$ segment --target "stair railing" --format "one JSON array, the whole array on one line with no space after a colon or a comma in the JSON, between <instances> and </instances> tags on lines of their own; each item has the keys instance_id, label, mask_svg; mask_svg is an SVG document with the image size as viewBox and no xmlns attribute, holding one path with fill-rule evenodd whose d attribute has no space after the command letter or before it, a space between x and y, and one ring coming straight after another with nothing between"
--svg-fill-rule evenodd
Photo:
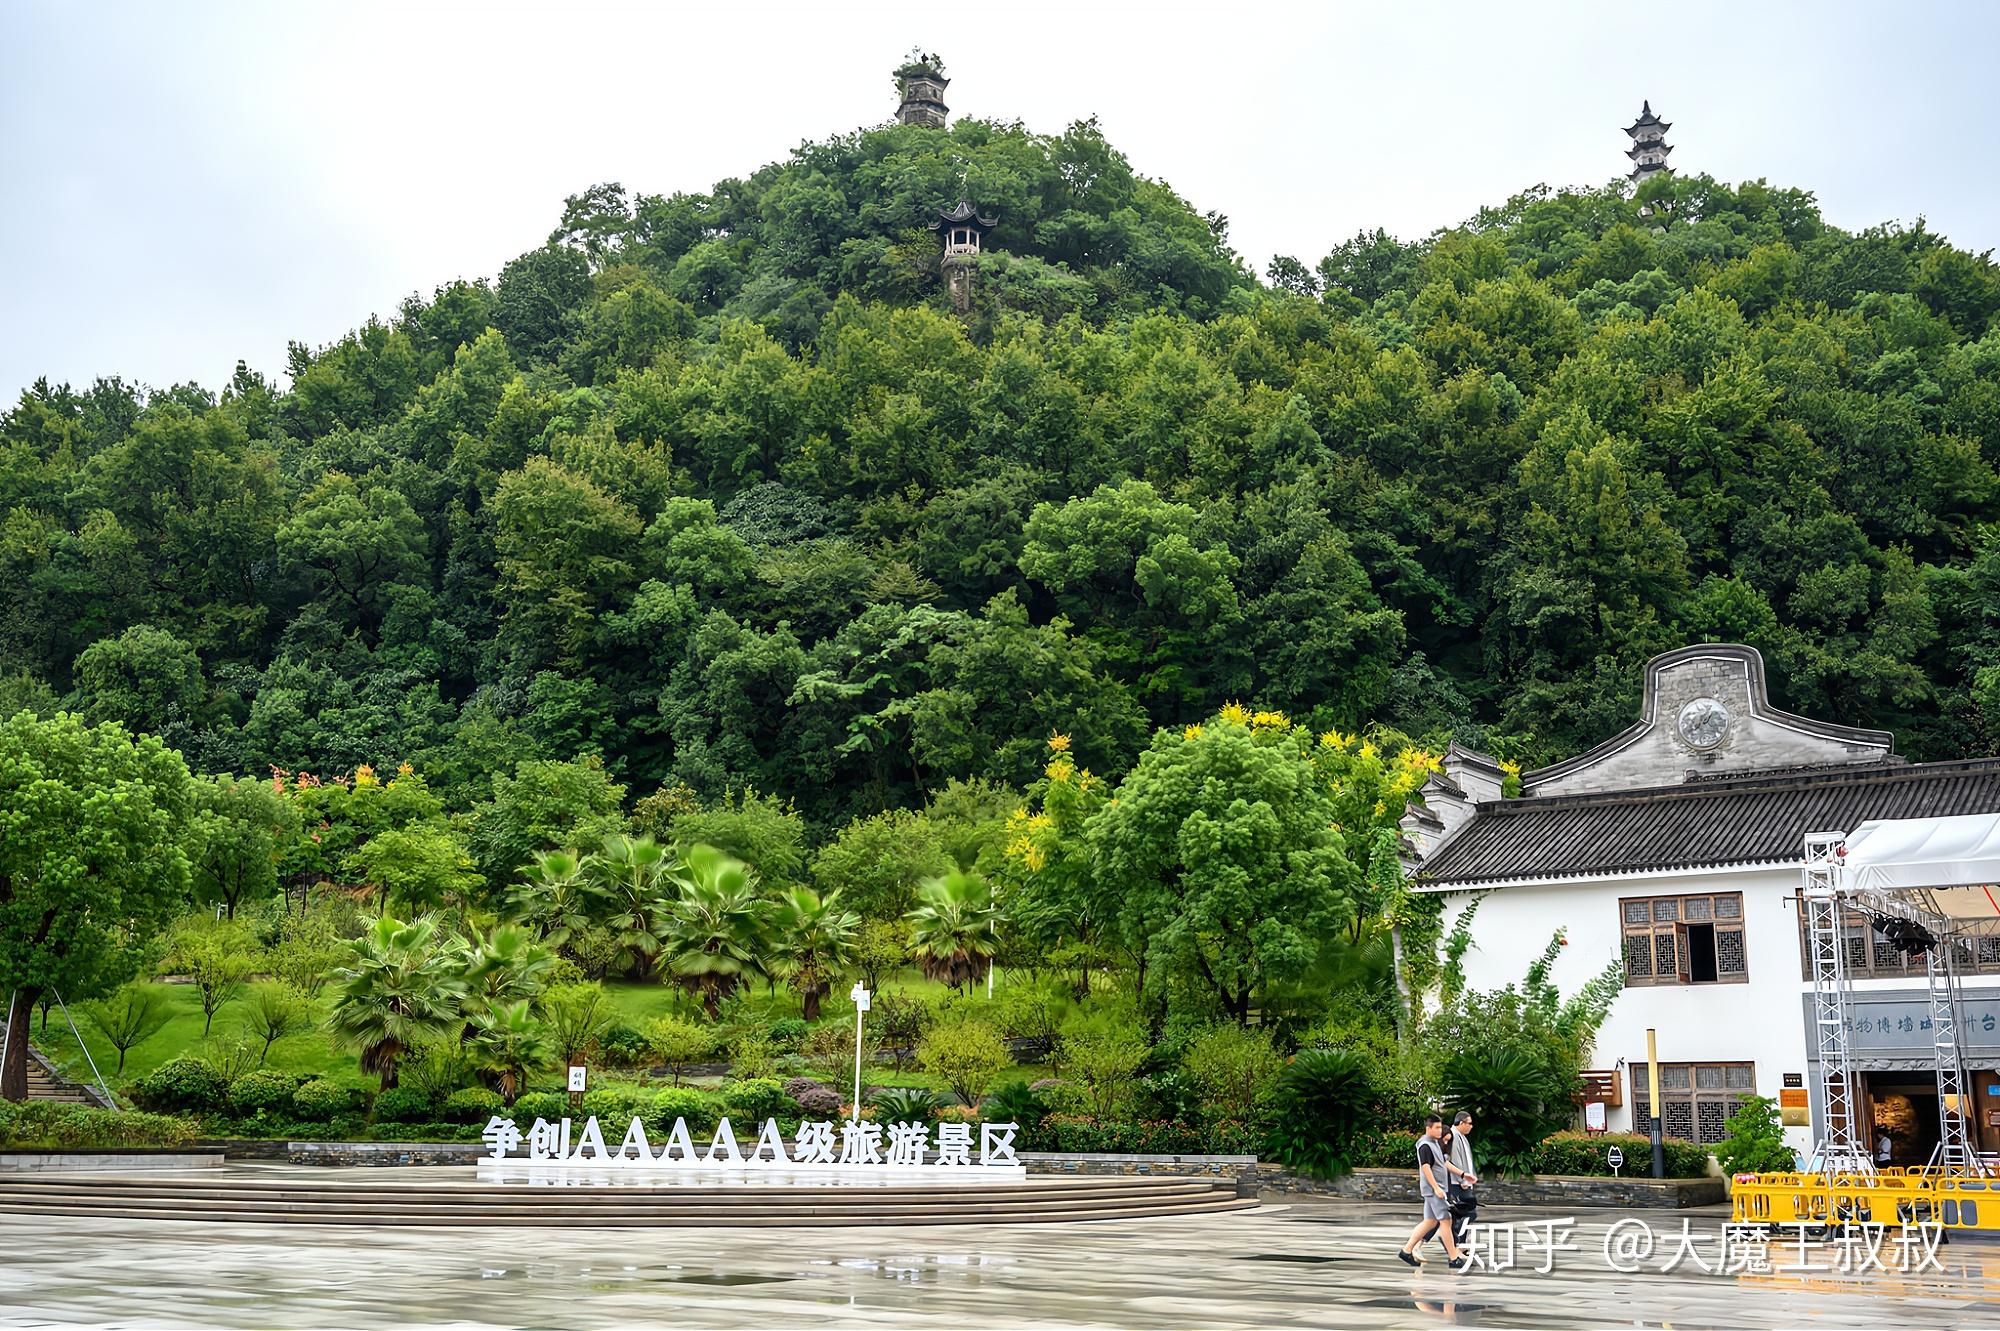
<instances>
[{"instance_id":1,"label":"stair railing","mask_svg":"<svg viewBox=\"0 0 2000 1331\"><path fill-rule=\"evenodd\" d=\"M105 1108L115 1110L119 1108L118 1103L109 1091L86 1044L81 1036L66 1003L62 998L58 989L56 995L58 1004L62 1009L77 1044L82 1051L97 1083Z\"/></svg>"}]
</instances>

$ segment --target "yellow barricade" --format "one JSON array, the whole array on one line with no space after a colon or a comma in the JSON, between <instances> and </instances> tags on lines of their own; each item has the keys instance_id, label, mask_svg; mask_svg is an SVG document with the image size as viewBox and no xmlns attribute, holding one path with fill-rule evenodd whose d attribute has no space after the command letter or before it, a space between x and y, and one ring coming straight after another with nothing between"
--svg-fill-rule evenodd
<instances>
[{"instance_id":1,"label":"yellow barricade","mask_svg":"<svg viewBox=\"0 0 2000 1331\"><path fill-rule=\"evenodd\" d=\"M1797 1173L1740 1174L1732 1179L1733 1222L1779 1226L1869 1223L1886 1225L1935 1223L1949 1229L2000 1231L2000 1179L1944 1177L1938 1170L1918 1168L1883 1170L1875 1174L1839 1173L1833 1175Z\"/></svg>"}]
</instances>

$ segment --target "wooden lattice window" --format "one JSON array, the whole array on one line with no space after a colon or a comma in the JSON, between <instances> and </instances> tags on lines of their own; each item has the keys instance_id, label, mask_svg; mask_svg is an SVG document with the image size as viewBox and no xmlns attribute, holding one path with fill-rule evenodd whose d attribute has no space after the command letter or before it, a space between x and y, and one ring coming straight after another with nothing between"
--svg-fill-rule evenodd
<instances>
[{"instance_id":1,"label":"wooden lattice window","mask_svg":"<svg viewBox=\"0 0 2000 1331\"><path fill-rule=\"evenodd\" d=\"M1718 1142L1726 1136L1725 1122L1756 1089L1753 1063L1660 1064L1662 1135L1707 1144ZM1627 1063L1632 1089L1636 1130L1645 1132L1651 1115L1650 1090L1644 1056Z\"/></svg>"},{"instance_id":2,"label":"wooden lattice window","mask_svg":"<svg viewBox=\"0 0 2000 1331\"><path fill-rule=\"evenodd\" d=\"M1746 982L1748 977L1741 893L1624 899L1619 903L1627 986Z\"/></svg>"}]
</instances>

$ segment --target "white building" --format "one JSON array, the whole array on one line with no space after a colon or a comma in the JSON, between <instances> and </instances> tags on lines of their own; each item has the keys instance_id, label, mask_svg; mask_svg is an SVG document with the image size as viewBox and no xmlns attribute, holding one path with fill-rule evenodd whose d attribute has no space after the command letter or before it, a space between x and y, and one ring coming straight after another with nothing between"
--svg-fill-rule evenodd
<instances>
[{"instance_id":1,"label":"white building","mask_svg":"<svg viewBox=\"0 0 2000 1331\"><path fill-rule=\"evenodd\" d=\"M2000 758L1912 765L1894 754L1892 735L1820 722L1779 711L1767 697L1761 656L1744 645L1702 644L1666 654L1648 664L1641 718L1635 725L1576 758L1522 775L1523 798L1501 799L1502 772L1489 758L1454 746L1403 825L1419 856L1417 887L1448 894L1447 924L1476 899L1466 981L1480 990L1516 982L1559 927L1569 939L1553 977L1567 993L1622 958L1627 983L1600 1032L1594 1062L1613 1101L1607 1117L1612 1130L1645 1129L1645 1032L1656 1028L1662 1069L1663 1124L1666 1135L1713 1142L1741 1096L1754 1092L1780 1101L1794 1146L1810 1145L1807 1095L1816 1095L1799 899L1803 837L1810 831L1851 831L1869 819L2000 812ZM1869 1142L1887 1129L1898 1163L1924 1161L1936 1140L1938 1120L1922 956L1905 957L1864 919L1850 916L1845 955L1857 997L1850 1036ZM1967 979L1963 1047L1979 1150L2000 1151L2000 937L1962 946L1957 965Z\"/></svg>"}]
</instances>

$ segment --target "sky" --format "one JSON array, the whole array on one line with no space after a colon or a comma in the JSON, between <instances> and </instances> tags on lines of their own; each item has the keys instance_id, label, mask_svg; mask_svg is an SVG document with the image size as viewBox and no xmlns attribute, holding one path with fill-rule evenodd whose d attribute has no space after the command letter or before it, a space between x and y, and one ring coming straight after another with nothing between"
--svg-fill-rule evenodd
<instances>
[{"instance_id":1,"label":"sky","mask_svg":"<svg viewBox=\"0 0 2000 1331\"><path fill-rule=\"evenodd\" d=\"M191 380L218 389L239 361L280 378L290 340L318 346L456 277L484 277L548 237L566 196L606 180L648 193L703 190L817 140L893 115L889 71L913 44L945 58L952 114L1019 121L1050 133L1093 114L1137 168L1231 219L1231 242L1259 273L1275 252L1312 261L1365 226L1419 238L1538 183L1597 185L1625 171L1626 126L1646 99L1671 123L1676 168L1812 190L1830 221L1847 228L1918 218L1974 251L2000 247L2000 175L1984 122L2000 4L1719 3L1209 4L666 4L82 3L0 0L0 402L40 377L83 385L104 374L159 387Z\"/></svg>"}]
</instances>

